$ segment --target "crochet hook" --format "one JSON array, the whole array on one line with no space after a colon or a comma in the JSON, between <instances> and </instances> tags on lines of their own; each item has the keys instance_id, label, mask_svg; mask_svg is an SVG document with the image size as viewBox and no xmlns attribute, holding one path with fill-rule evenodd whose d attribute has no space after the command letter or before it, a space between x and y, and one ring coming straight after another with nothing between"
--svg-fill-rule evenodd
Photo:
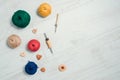
<instances>
[{"instance_id":1,"label":"crochet hook","mask_svg":"<svg viewBox=\"0 0 120 80\"><path fill-rule=\"evenodd\" d=\"M56 17L55 26L55 33L56 33L58 25L58 18L59 14L57 13Z\"/></svg>"}]
</instances>

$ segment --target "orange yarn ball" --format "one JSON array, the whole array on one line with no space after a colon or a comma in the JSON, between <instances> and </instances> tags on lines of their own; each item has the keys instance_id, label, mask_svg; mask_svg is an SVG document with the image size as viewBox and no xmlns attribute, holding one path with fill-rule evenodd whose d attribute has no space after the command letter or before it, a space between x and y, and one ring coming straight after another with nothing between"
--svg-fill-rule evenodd
<instances>
[{"instance_id":1,"label":"orange yarn ball","mask_svg":"<svg viewBox=\"0 0 120 80\"><path fill-rule=\"evenodd\" d=\"M42 17L46 17L50 15L51 13L52 8L51 7L48 3L42 3L39 7L37 13L38 11L38 14Z\"/></svg>"}]
</instances>

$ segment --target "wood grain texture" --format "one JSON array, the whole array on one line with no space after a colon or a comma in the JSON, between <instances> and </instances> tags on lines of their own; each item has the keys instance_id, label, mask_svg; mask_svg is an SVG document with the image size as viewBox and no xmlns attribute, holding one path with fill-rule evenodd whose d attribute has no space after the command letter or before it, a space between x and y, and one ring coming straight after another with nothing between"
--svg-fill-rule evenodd
<instances>
[{"instance_id":1,"label":"wood grain texture","mask_svg":"<svg viewBox=\"0 0 120 80\"><path fill-rule=\"evenodd\" d=\"M13 1L5 0L0 0L0 21L1 25L0 30L0 46L1 44L0 51L0 80L55 80L119 80L120 78L120 42L120 0L35 0L11 0ZM11 17L16 10L18 10L19 9L25 10L30 13L31 17L31 21L28 27L24 29L17 29L11 22ZM36 11L41 2L47 2L51 4L53 8L53 12L52 13L49 17L45 18L44 19L39 17L36 13ZM33 61L37 63L39 67L39 68L44 67L46 67L46 71L47 72L43 73L38 70L36 74L32 76L28 75L24 72L24 68L25 64L29 61ZM10 49L6 44L6 41L9 35L16 34L20 36L22 40L22 44L18 48L14 49ZM40 40L41 44L41 49L38 51L34 53L27 51L26 46L28 41L34 38ZM45 39L43 33L47 33L52 43L53 49L54 54L52 55L47 47L45 43ZM67 68L68 69L64 72L59 72L58 67L59 64L66 64ZM54 33L55 26L56 13L59 13L59 17L57 31L58 32ZM43 54L43 58L39 61L35 58L37 53ZM33 28L37 28L38 32L35 34L31 33ZM20 57L20 52L24 52L26 53L26 57Z\"/></svg>"}]
</instances>

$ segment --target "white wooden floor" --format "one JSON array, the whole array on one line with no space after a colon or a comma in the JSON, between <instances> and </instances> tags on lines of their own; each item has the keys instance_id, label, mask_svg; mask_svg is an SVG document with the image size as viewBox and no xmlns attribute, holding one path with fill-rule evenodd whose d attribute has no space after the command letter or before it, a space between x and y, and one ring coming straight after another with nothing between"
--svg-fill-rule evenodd
<instances>
[{"instance_id":1,"label":"white wooden floor","mask_svg":"<svg viewBox=\"0 0 120 80\"><path fill-rule=\"evenodd\" d=\"M0 46L0 80L120 80L120 0L0 0ZM24 29L17 29L11 22L11 17L15 11L20 9L25 10L30 13L31 17L31 21L28 27ZM51 15L48 17L43 19L36 14L36 11L38 7L42 2L47 2L52 5L53 10ZM40 72L39 69L35 75L28 75L24 72L24 68L25 64L29 61L33 61L37 63L39 67L39 68L44 67L47 69L45 73ZM22 44L18 48L14 49L10 49L6 44L6 41L9 35L16 34L20 36L22 40ZM34 38L40 40L41 44L41 49L38 51L34 53L32 53L26 50L26 46L28 41ZM43 34L44 32L48 35L51 41L52 41L54 54L52 55L49 50L48 50L44 40L44 36ZM55 19L56 13L59 13L59 17L57 33L55 35L54 30ZM59 64L66 64L67 68L68 69L64 72L59 72L57 68ZM43 55L43 57L41 61L37 61L35 56L38 52ZM27 56L24 58L19 56L21 52L26 52ZM33 34L31 30L34 28L37 28L38 30L37 34Z\"/></svg>"}]
</instances>

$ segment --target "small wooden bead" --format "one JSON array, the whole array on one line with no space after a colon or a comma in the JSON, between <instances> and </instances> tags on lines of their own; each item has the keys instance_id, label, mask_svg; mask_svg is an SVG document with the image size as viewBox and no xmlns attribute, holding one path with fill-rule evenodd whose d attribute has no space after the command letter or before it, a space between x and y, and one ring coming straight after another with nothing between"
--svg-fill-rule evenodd
<instances>
[{"instance_id":1,"label":"small wooden bead","mask_svg":"<svg viewBox=\"0 0 120 80\"><path fill-rule=\"evenodd\" d=\"M37 29L33 29L32 32L34 34L38 33L37 32Z\"/></svg>"},{"instance_id":2,"label":"small wooden bead","mask_svg":"<svg viewBox=\"0 0 120 80\"><path fill-rule=\"evenodd\" d=\"M27 53L24 52L20 53L21 58L22 57L25 57L27 55L25 54Z\"/></svg>"}]
</instances>

